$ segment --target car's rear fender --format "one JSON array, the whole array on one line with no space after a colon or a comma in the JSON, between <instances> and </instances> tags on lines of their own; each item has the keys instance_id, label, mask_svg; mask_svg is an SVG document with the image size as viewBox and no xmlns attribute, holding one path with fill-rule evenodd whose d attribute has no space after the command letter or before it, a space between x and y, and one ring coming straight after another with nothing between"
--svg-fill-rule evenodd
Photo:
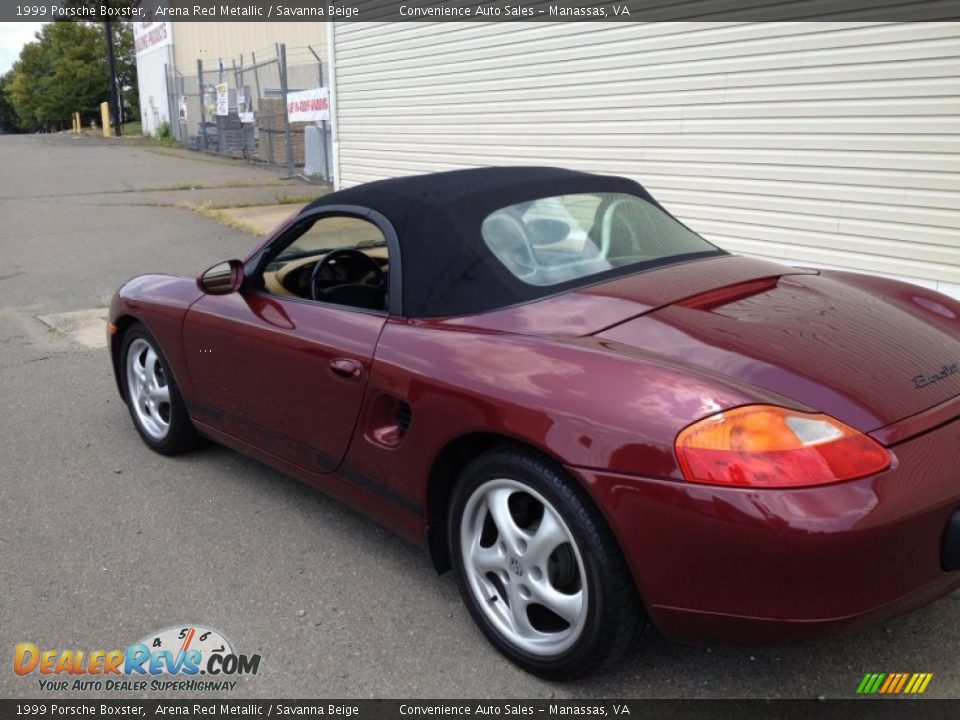
<instances>
[{"instance_id":1,"label":"car's rear fender","mask_svg":"<svg viewBox=\"0 0 960 720\"><path fill-rule=\"evenodd\" d=\"M360 419L343 466L371 487L378 485L403 499L403 513L413 513L425 526L437 523L436 507L449 488L436 487L433 482L450 483L468 460L498 442L521 443L566 466L609 468L678 480L682 477L672 448L677 431L689 423L719 409L757 402L782 402L782 399L676 369L635 352L624 353L593 338L563 340L495 333L441 329L428 322L391 319L380 336ZM384 434L381 408L387 399L408 404L411 420L402 435Z\"/></svg>"}]
</instances>

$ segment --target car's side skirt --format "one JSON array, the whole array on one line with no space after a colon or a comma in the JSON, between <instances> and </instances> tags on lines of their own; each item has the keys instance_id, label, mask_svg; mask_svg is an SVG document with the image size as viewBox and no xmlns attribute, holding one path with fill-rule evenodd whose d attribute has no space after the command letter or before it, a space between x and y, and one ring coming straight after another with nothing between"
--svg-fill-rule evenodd
<instances>
[{"instance_id":1,"label":"car's side skirt","mask_svg":"<svg viewBox=\"0 0 960 720\"><path fill-rule=\"evenodd\" d=\"M426 513L422 505L397 493L379 481L361 474L345 466L341 466L336 472L310 472L298 465L207 424L198 415L192 415L192 420L199 431L208 438L255 459L320 490L360 511L418 546L425 546Z\"/></svg>"}]
</instances>

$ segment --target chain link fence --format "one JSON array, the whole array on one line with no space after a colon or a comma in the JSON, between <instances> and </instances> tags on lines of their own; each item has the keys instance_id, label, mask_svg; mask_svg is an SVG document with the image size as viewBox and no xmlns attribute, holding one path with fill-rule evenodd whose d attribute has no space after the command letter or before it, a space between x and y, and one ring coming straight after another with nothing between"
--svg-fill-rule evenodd
<instances>
[{"instance_id":1,"label":"chain link fence","mask_svg":"<svg viewBox=\"0 0 960 720\"><path fill-rule=\"evenodd\" d=\"M167 93L172 115L171 134L185 147L285 168L288 175L300 174L317 179L330 180L330 129L328 120L302 120L303 113L297 113L298 103L293 104L295 114L291 118L290 101L305 96L309 98L306 106L320 116L328 106L324 93L327 89L322 59L312 47L288 49L279 43L274 50L218 61L215 66L198 59L196 75L185 75L167 66Z\"/></svg>"}]
</instances>

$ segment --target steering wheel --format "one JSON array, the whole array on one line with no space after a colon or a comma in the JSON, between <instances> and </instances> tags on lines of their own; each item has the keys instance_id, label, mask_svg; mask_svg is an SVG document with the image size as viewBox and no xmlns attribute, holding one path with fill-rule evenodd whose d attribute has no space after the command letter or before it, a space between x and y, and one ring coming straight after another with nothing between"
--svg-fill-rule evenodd
<instances>
[{"instance_id":1,"label":"steering wheel","mask_svg":"<svg viewBox=\"0 0 960 720\"><path fill-rule=\"evenodd\" d=\"M368 268L368 272L374 275L372 286L382 287L385 283L386 276L383 270L375 260L361 251L351 248L330 251L319 261L315 265L311 274L310 291L312 300L327 300L331 294L339 288L354 285L361 285L368 286L368 283L361 283L349 282L324 288L320 286L323 270L333 264L336 260L349 258L357 261Z\"/></svg>"}]
</instances>

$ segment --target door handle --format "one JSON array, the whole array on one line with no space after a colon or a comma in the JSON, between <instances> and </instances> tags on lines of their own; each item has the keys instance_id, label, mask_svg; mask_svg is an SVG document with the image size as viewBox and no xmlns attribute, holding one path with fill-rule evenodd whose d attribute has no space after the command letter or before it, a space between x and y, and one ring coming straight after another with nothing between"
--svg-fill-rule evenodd
<instances>
[{"instance_id":1,"label":"door handle","mask_svg":"<svg viewBox=\"0 0 960 720\"><path fill-rule=\"evenodd\" d=\"M330 361L329 366L333 374L341 378L351 380L359 378L362 370L362 364L358 361L346 358L337 358Z\"/></svg>"}]
</instances>

